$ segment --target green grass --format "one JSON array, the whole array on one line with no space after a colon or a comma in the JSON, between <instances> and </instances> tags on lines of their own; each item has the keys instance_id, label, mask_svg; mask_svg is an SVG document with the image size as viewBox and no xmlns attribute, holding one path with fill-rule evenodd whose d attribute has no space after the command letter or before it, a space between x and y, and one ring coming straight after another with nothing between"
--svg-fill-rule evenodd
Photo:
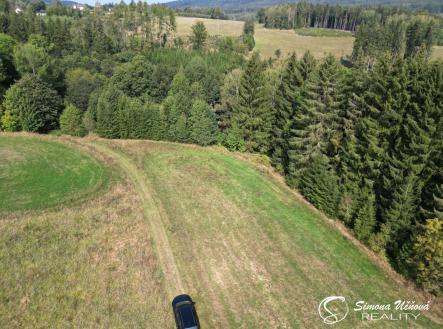
<instances>
[{"instance_id":1,"label":"green grass","mask_svg":"<svg viewBox=\"0 0 443 329\"><path fill-rule=\"evenodd\" d=\"M339 30L322 28L299 28L301 29L296 29L295 32L299 35L305 36L324 37L353 37L352 33L348 31Z\"/></svg>"},{"instance_id":2,"label":"green grass","mask_svg":"<svg viewBox=\"0 0 443 329\"><path fill-rule=\"evenodd\" d=\"M15 211L40 210L78 200L95 193L107 183L109 172L96 160L85 154L65 145L35 138L0 136L0 213L9 213Z\"/></svg>"},{"instance_id":3,"label":"green grass","mask_svg":"<svg viewBox=\"0 0 443 329\"><path fill-rule=\"evenodd\" d=\"M376 303L392 302L397 299L424 301L424 296L397 282L358 248L271 175L256 169L255 165L214 149L147 141L113 141L100 140L77 140L115 170L122 173L106 194L72 206L38 213L19 213L0 222L0 328L173 328L174 323L170 306L171 294L188 293L195 298L202 328L325 328L317 312L318 303L329 295L345 295L350 307L358 300ZM373 328L439 328L423 315L416 323L382 321L371 323ZM360 320L357 313L352 313L335 328L361 328L369 326ZM171 273L181 280L171 280ZM46 143L44 147L50 147L55 143Z\"/></svg>"}]
</instances>

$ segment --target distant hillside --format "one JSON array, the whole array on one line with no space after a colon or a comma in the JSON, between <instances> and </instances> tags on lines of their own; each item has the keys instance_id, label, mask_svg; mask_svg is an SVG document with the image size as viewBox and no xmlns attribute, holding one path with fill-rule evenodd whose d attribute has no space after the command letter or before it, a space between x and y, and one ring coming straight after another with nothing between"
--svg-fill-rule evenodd
<instances>
[{"instance_id":1,"label":"distant hillside","mask_svg":"<svg viewBox=\"0 0 443 329\"><path fill-rule=\"evenodd\" d=\"M207 7L219 7L228 11L236 11L245 10L249 11L280 4L293 3L298 1L282 0L202 0L179 0L166 3L166 5L172 8L181 9L188 7L194 7L198 8ZM405 7L412 9L426 9L433 12L443 12L443 2L440 0L312 0L308 2L319 4L323 4L358 5L385 5Z\"/></svg>"}]
</instances>

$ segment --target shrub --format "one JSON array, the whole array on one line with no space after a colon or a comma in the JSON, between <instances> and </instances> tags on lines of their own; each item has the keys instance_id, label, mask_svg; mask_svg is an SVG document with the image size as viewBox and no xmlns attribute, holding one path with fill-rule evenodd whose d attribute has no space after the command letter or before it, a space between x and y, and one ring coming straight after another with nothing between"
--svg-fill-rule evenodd
<instances>
[{"instance_id":1,"label":"shrub","mask_svg":"<svg viewBox=\"0 0 443 329\"><path fill-rule=\"evenodd\" d=\"M60 127L61 133L74 136L84 136L86 132L83 125L82 116L82 112L72 104L66 106L64 111L60 117Z\"/></svg>"},{"instance_id":2,"label":"shrub","mask_svg":"<svg viewBox=\"0 0 443 329\"><path fill-rule=\"evenodd\" d=\"M18 129L18 123L16 119L11 113L12 112L8 110L4 112L1 118L0 125L1 129L4 131L10 132L17 131Z\"/></svg>"},{"instance_id":3,"label":"shrub","mask_svg":"<svg viewBox=\"0 0 443 329\"><path fill-rule=\"evenodd\" d=\"M45 83L37 77L32 75L27 75L17 82L6 92L3 106L5 111L9 111L13 117L17 120L17 130L21 130L33 132L47 132L58 127L58 118L62 108L62 103L61 99L55 90L53 90Z\"/></svg>"}]
</instances>

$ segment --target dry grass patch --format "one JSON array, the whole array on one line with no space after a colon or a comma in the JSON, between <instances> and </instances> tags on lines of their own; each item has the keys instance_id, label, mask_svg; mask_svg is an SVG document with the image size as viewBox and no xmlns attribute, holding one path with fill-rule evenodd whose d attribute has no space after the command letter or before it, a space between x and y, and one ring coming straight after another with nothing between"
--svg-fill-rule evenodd
<instances>
[{"instance_id":1,"label":"dry grass patch","mask_svg":"<svg viewBox=\"0 0 443 329\"><path fill-rule=\"evenodd\" d=\"M351 34L343 31L335 32L324 32L325 29L302 29L299 34L294 30L265 29L261 24L256 24L256 30L255 35L256 45L255 49L259 51L265 58L274 56L275 50L280 49L283 57L289 53L296 52L297 56L302 56L305 52L309 50L315 58L322 58L331 53L338 58L348 55L351 55L353 46L354 38ZM190 17L177 17L177 35L182 37L189 36L192 32L191 26L198 21L203 21L210 35L216 35L236 37L241 35L243 30L243 22L239 21L209 19ZM443 47L435 46L433 53L432 58L437 59L443 59ZM333 35L341 32L343 36L337 36ZM307 34L313 34L312 36Z\"/></svg>"}]
</instances>

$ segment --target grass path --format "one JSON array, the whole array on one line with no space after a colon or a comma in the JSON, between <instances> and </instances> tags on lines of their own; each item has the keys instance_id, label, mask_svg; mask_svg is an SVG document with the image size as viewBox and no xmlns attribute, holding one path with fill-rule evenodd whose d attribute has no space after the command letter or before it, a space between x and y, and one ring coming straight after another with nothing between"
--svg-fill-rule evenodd
<instances>
[{"instance_id":1,"label":"grass path","mask_svg":"<svg viewBox=\"0 0 443 329\"><path fill-rule=\"evenodd\" d=\"M108 156L112 157L128 175L134 184L137 191L142 202L145 216L147 220L155 238L155 245L160 264L166 281L170 301L175 296L184 292L183 286L169 241L163 223L167 215L160 199L155 194L155 190L151 185L147 176L136 167L128 157L107 147L102 144L95 143L94 146L99 150Z\"/></svg>"},{"instance_id":2,"label":"grass path","mask_svg":"<svg viewBox=\"0 0 443 329\"><path fill-rule=\"evenodd\" d=\"M255 161L253 155L234 155L216 148L208 148L164 142L125 140L106 140L98 138L47 137L48 141L59 142L93 155L109 169L115 179L106 193L81 203L34 213L15 213L0 223L0 328L133 328L172 329L174 324L170 303L172 297L183 292L190 294L197 303L197 309L203 328L325 328L317 311L319 302L327 296L336 295L345 296L350 309L357 300L373 303L390 303L397 299L427 301L428 296L400 282L341 231L337 230L326 219L287 188L271 169ZM434 300L430 312L424 313L416 322L382 321L370 323L362 321L358 312L352 312L336 328L441 328L441 302Z\"/></svg>"}]
</instances>

